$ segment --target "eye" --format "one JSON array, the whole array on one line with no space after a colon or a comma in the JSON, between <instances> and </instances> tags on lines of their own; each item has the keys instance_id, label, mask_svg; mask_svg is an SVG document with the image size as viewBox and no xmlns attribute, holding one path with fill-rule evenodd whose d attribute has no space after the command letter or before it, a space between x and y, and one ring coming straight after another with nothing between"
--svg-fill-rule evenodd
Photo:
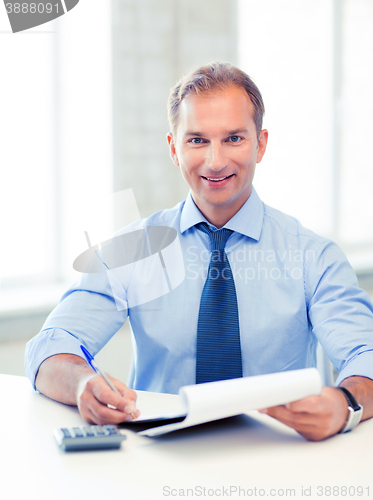
<instances>
[{"instance_id":1,"label":"eye","mask_svg":"<svg viewBox=\"0 0 373 500\"><path fill-rule=\"evenodd\" d=\"M196 144L201 144L203 141L203 139L198 137L196 138L192 138L190 141L191 143Z\"/></svg>"},{"instance_id":2,"label":"eye","mask_svg":"<svg viewBox=\"0 0 373 500\"><path fill-rule=\"evenodd\" d=\"M235 136L231 136L229 139L231 143L232 142L236 143L240 141L241 139L241 137L234 135Z\"/></svg>"}]
</instances>

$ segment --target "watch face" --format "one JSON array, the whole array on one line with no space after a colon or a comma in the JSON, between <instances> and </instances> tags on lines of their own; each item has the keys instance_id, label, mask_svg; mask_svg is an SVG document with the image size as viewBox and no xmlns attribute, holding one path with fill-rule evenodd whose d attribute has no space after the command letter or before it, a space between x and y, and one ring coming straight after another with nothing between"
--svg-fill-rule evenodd
<instances>
[{"instance_id":1,"label":"watch face","mask_svg":"<svg viewBox=\"0 0 373 500\"><path fill-rule=\"evenodd\" d=\"M347 422L345 426L340 433L344 433L350 431L359 424L360 421L362 417L363 411L363 407L360 405L358 405L358 409L356 410L350 406L348 408L349 412L349 416Z\"/></svg>"}]
</instances>

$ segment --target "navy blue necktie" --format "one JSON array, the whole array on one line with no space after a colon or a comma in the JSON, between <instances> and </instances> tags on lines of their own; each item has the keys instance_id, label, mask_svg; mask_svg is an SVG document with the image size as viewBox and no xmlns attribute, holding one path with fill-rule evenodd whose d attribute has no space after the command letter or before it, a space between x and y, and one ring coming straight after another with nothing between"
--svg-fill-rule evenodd
<instances>
[{"instance_id":1,"label":"navy blue necktie","mask_svg":"<svg viewBox=\"0 0 373 500\"><path fill-rule=\"evenodd\" d=\"M206 223L200 223L195 226L210 236L212 250L207 277L201 297L197 331L196 380L196 384L207 382L242 377L242 362L240 340L238 307L234 280L231 268L224 248L228 239L233 232L227 229L212 231Z\"/></svg>"}]
</instances>

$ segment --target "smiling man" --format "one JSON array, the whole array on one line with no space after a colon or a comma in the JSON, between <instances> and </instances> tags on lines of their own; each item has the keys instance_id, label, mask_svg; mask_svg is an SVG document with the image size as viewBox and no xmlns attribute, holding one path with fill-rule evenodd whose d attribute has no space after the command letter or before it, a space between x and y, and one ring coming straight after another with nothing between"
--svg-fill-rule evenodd
<instances>
[{"instance_id":1,"label":"smiling man","mask_svg":"<svg viewBox=\"0 0 373 500\"><path fill-rule=\"evenodd\" d=\"M253 117L254 107L243 87L230 86L226 88L216 89L200 94L193 94L181 100L177 122L173 126L173 133L168 134L171 157L176 165L180 167L183 177L190 187L194 202L207 220L219 229L235 215L250 196L256 164L260 162L265 152L269 132L265 130L257 131Z\"/></svg>"},{"instance_id":2,"label":"smiling man","mask_svg":"<svg viewBox=\"0 0 373 500\"><path fill-rule=\"evenodd\" d=\"M37 389L52 398L65 403L78 405L83 418L92 423L118 423L136 416L134 389L174 393L183 385L311 367L316 365L316 345L320 342L339 373L335 387L325 387L320 395L263 411L295 429L307 439L319 440L353 428L359 421L373 416L373 316L371 300L358 286L355 274L340 249L332 242L306 229L296 220L262 203L252 184L256 166L266 151L268 132L262 129L264 106L260 92L248 75L230 64L212 63L187 75L171 91L169 102L170 132L167 137L172 160L179 169L190 188L189 198L172 209L159 212L141 222L145 226L168 226L177 230L185 266L185 279L178 287L142 307L132 300L140 294L135 262L121 276L121 301L126 307L116 308L115 298L106 274L87 274L67 292L38 335L28 344L26 354L26 372ZM128 389L122 382L112 379L122 396L117 395L93 372L82 358L80 343L84 343L95 355L128 318L131 324L135 349Z\"/></svg>"}]
</instances>

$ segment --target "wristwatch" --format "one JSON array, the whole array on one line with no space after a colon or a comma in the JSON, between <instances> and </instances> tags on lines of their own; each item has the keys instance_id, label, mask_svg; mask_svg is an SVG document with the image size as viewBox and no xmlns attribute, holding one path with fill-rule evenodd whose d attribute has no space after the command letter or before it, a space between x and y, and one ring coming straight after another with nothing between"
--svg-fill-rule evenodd
<instances>
[{"instance_id":1,"label":"wristwatch","mask_svg":"<svg viewBox=\"0 0 373 500\"><path fill-rule=\"evenodd\" d=\"M335 387L343 393L348 403L348 407L349 413L347 418L346 423L343 429L338 432L341 433L345 433L350 431L358 425L362 417L363 411L363 406L357 403L357 402L353 395L348 390L343 387Z\"/></svg>"}]
</instances>

